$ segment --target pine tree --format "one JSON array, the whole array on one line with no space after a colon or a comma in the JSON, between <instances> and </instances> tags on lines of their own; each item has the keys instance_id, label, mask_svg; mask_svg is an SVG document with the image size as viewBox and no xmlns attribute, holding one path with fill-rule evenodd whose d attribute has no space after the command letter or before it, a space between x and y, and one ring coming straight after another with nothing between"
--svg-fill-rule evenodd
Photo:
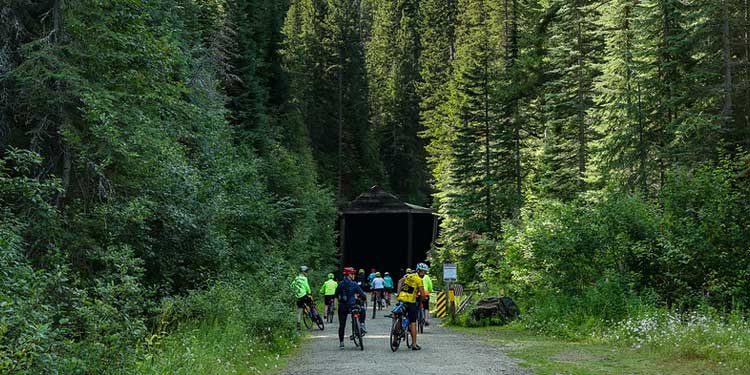
<instances>
[{"instance_id":1,"label":"pine tree","mask_svg":"<svg viewBox=\"0 0 750 375\"><path fill-rule=\"evenodd\" d=\"M284 29L287 37L284 48L284 61L292 79L291 95L293 103L299 110L311 139L311 144L322 182L336 189L339 203L344 203L375 183L381 182L383 172L369 122L368 92L363 41L361 39L360 8L357 2L338 0L298 0L291 4ZM293 34L301 31L300 35Z\"/></svg>"},{"instance_id":2,"label":"pine tree","mask_svg":"<svg viewBox=\"0 0 750 375\"><path fill-rule=\"evenodd\" d=\"M419 120L419 97L416 91L416 86L419 81L419 40L417 27L418 13L417 2L412 0L388 1L372 1L374 13L372 28L367 46L367 61L371 114L380 147L380 157L384 164L390 190L405 199L420 204L427 204L429 192L425 162L424 145L417 135L421 128Z\"/></svg>"},{"instance_id":3,"label":"pine tree","mask_svg":"<svg viewBox=\"0 0 750 375\"><path fill-rule=\"evenodd\" d=\"M450 128L449 124L448 101L450 94L448 84L452 75L452 66L455 55L455 28L457 13L457 0L422 0L419 5L419 13L420 17L419 34L422 41L421 50L419 61L421 81L418 85L418 90L420 97L420 114L423 130L421 136L428 140L426 147L428 164L432 167L433 185L439 192L445 189L448 176Z\"/></svg>"},{"instance_id":4,"label":"pine tree","mask_svg":"<svg viewBox=\"0 0 750 375\"><path fill-rule=\"evenodd\" d=\"M546 125L539 188L544 196L566 199L572 199L578 192L586 190L586 181L589 164L590 143L596 138L592 128L592 121L586 112L593 106L593 81L598 76L597 65L600 58L602 45L596 33L594 21L599 17L596 11L597 2L582 0L570 1L563 1L557 15L549 42L548 80L545 84L545 110L551 115Z\"/></svg>"}]
</instances>

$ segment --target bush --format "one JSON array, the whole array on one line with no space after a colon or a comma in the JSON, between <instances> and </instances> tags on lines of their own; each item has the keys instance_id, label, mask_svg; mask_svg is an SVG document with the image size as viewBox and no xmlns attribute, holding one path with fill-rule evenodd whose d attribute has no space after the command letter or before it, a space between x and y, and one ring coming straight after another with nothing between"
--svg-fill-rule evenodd
<instances>
[{"instance_id":1,"label":"bush","mask_svg":"<svg viewBox=\"0 0 750 375\"><path fill-rule=\"evenodd\" d=\"M618 344L625 344L637 349L648 349L692 359L706 359L745 372L750 371L750 365L747 360L747 355L750 351L750 323L739 314L722 315L709 308L702 309L686 313L679 313L663 309L645 308L620 322L604 335L605 339Z\"/></svg>"},{"instance_id":2,"label":"bush","mask_svg":"<svg viewBox=\"0 0 750 375\"><path fill-rule=\"evenodd\" d=\"M134 365L130 372L141 374L206 374L233 373L239 369L250 371L254 368L265 368L278 362L278 354L288 351L295 345L297 337L296 322L291 291L282 286L290 285L290 280L283 277L271 276L266 277L235 274L225 279L214 282L205 290L191 292L188 296L166 299L162 305L159 329L147 342L142 360Z\"/></svg>"}]
</instances>

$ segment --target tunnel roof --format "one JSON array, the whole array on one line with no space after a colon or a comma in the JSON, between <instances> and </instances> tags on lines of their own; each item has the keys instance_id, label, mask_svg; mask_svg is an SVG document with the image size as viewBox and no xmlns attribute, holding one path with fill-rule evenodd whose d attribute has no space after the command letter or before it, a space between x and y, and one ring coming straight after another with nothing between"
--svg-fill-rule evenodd
<instances>
[{"instance_id":1,"label":"tunnel roof","mask_svg":"<svg viewBox=\"0 0 750 375\"><path fill-rule=\"evenodd\" d=\"M380 186L376 185L363 193L350 203L349 206L342 211L343 214L367 214L390 213L407 213L432 214L433 210L428 208L404 202L394 195L385 191Z\"/></svg>"}]
</instances>

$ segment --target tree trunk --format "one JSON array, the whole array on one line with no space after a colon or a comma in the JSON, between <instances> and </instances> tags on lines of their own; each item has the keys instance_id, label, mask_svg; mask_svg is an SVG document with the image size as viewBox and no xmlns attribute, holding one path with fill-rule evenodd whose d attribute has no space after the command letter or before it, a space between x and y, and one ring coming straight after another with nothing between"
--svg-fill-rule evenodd
<instances>
[{"instance_id":1,"label":"tree trunk","mask_svg":"<svg viewBox=\"0 0 750 375\"><path fill-rule=\"evenodd\" d=\"M576 2L575 7L577 26L576 32L578 56L577 57L577 79L578 83L577 92L577 113L579 150L578 151L578 171L579 179L578 184L579 188L583 188L584 181L586 170L586 130L584 110L585 105L584 100L584 87L583 56L584 52L583 48L582 23L583 21L578 2Z\"/></svg>"},{"instance_id":2,"label":"tree trunk","mask_svg":"<svg viewBox=\"0 0 750 375\"><path fill-rule=\"evenodd\" d=\"M729 19L729 9L728 0L722 0L722 32L723 48L724 70L724 104L722 114L726 119L727 122L731 121L733 106L732 100L733 96L733 91L731 51Z\"/></svg>"},{"instance_id":3,"label":"tree trunk","mask_svg":"<svg viewBox=\"0 0 750 375\"><path fill-rule=\"evenodd\" d=\"M343 51L339 51L339 61L338 84L338 152L337 156L338 160L338 176L337 199L337 203L341 203L343 198L343 120L343 61L342 57Z\"/></svg>"}]
</instances>

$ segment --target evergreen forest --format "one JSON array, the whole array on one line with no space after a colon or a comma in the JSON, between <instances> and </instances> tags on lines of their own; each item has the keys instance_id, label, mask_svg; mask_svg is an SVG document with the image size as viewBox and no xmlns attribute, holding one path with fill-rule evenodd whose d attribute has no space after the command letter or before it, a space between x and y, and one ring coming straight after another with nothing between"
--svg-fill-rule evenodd
<instances>
[{"instance_id":1,"label":"evergreen forest","mask_svg":"<svg viewBox=\"0 0 750 375\"><path fill-rule=\"evenodd\" d=\"M442 262L457 263L461 282L513 296L524 309L524 326L536 332L567 337L586 336L643 314L689 314L697 311L748 327L750 287L750 2L743 0L0 0L0 374L198 374L200 355L247 359L243 345L257 348L245 365L264 367L264 354L289 353L302 334L296 330L290 283L302 263L309 267L314 292L328 272L338 271L337 210L376 183L406 201L434 208L440 217L440 236L430 254L434 280L440 279ZM750 348L747 337L726 352L697 353L730 362Z\"/></svg>"}]
</instances>

